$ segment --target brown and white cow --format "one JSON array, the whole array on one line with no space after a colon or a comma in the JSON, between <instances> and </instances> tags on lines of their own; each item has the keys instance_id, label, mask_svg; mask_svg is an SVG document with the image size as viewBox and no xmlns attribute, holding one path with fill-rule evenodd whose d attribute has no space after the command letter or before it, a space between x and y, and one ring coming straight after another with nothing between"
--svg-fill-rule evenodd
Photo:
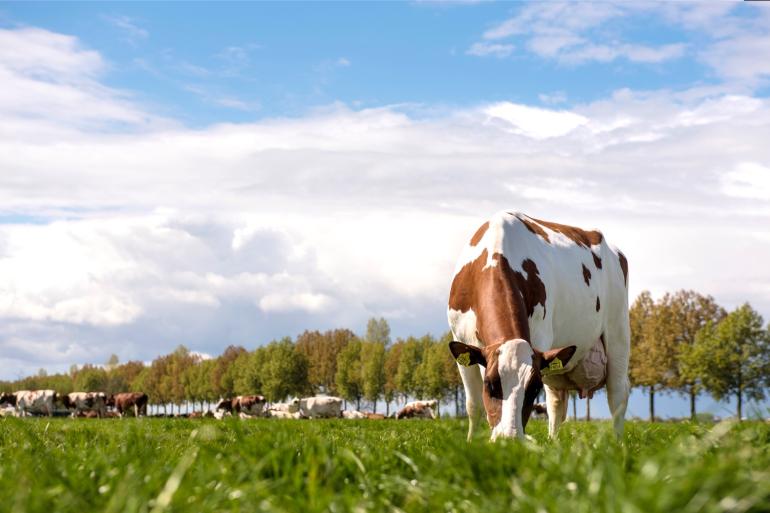
<instances>
[{"instance_id":1,"label":"brown and white cow","mask_svg":"<svg viewBox=\"0 0 770 513\"><path fill-rule=\"evenodd\" d=\"M484 406L493 437L522 437L538 393L545 383L550 436L554 437L567 412L567 389L577 389L582 394L589 394L606 384L609 405L617 435L621 436L629 393L628 368L630 345L627 281L628 265L622 253L609 245L601 233L532 218L521 213L499 212L480 226L461 253L451 286L448 308L448 320L456 341L449 345L459 366L466 394L466 405L469 416L469 441Z\"/></svg>"},{"instance_id":2,"label":"brown and white cow","mask_svg":"<svg viewBox=\"0 0 770 513\"><path fill-rule=\"evenodd\" d=\"M19 391L15 393L16 403L16 407L21 416L34 415L42 415L53 416L54 404L57 399L57 393L53 390L36 390L34 391Z\"/></svg>"},{"instance_id":3,"label":"brown and white cow","mask_svg":"<svg viewBox=\"0 0 770 513\"><path fill-rule=\"evenodd\" d=\"M71 416L76 417L85 412L94 412L100 418L105 416L106 411L107 395L103 392L73 392L62 397L62 401L66 409L75 409Z\"/></svg>"},{"instance_id":4,"label":"brown and white cow","mask_svg":"<svg viewBox=\"0 0 770 513\"><path fill-rule=\"evenodd\" d=\"M234 415L250 417L255 416L265 416L266 412L265 408L266 400L262 395L244 395L242 396L237 396L233 398L221 399L217 405L216 410L224 412L228 412Z\"/></svg>"},{"instance_id":5,"label":"brown and white cow","mask_svg":"<svg viewBox=\"0 0 770 513\"><path fill-rule=\"evenodd\" d=\"M123 417L126 412L133 411L134 417L147 416L147 410L148 398L147 394L140 392L126 392L116 394L109 397L106 404L115 408L120 416Z\"/></svg>"},{"instance_id":6,"label":"brown and white cow","mask_svg":"<svg viewBox=\"0 0 770 513\"><path fill-rule=\"evenodd\" d=\"M435 399L430 401L415 401L407 403L402 409L397 412L396 419L420 418L431 419L436 419L435 411L438 407L438 403Z\"/></svg>"}]
</instances>

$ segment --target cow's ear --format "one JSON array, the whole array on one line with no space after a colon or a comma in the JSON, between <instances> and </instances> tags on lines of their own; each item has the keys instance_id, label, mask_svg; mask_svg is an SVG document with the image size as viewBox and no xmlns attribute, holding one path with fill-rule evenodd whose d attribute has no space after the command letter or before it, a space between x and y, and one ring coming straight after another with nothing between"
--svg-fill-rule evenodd
<instances>
[{"instance_id":1,"label":"cow's ear","mask_svg":"<svg viewBox=\"0 0 770 513\"><path fill-rule=\"evenodd\" d=\"M570 360L574 355L576 351L576 346L573 345L562 348L554 349L547 351L542 354L541 363L540 367L542 372L553 371L557 371L563 368Z\"/></svg>"},{"instance_id":2,"label":"cow's ear","mask_svg":"<svg viewBox=\"0 0 770 513\"><path fill-rule=\"evenodd\" d=\"M486 359L484 356L482 351L477 347L455 341L449 343L449 347L452 354L458 364L465 366L478 365L486 366Z\"/></svg>"}]
</instances>

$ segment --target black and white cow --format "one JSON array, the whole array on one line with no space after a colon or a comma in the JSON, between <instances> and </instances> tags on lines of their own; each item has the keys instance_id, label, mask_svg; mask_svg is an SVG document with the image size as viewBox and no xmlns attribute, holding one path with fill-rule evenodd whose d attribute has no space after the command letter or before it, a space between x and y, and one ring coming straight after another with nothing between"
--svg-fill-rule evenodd
<instances>
[{"instance_id":1,"label":"black and white cow","mask_svg":"<svg viewBox=\"0 0 770 513\"><path fill-rule=\"evenodd\" d=\"M602 233L535 219L520 213L500 212L493 216L477 230L461 253L451 286L448 308L448 320L455 339L449 346L458 364L464 385L469 422L469 439L484 407L493 437L522 437L537 395L545 383L550 436L554 437L567 412L567 390L576 389L583 395L589 395L606 384L609 404L617 434L621 436L629 393L628 370L630 347L627 282L628 266L623 253L607 244Z\"/></svg>"},{"instance_id":2,"label":"black and white cow","mask_svg":"<svg viewBox=\"0 0 770 513\"><path fill-rule=\"evenodd\" d=\"M43 415L52 416L54 411L54 404L57 399L57 393L53 390L36 390L34 391L19 391L15 393L16 407L21 416L36 415Z\"/></svg>"},{"instance_id":3,"label":"black and white cow","mask_svg":"<svg viewBox=\"0 0 770 513\"><path fill-rule=\"evenodd\" d=\"M62 397L62 402L66 408L74 410L71 416L76 417L86 412L95 412L98 418L105 417L106 411L107 395L103 392L72 392Z\"/></svg>"}]
</instances>

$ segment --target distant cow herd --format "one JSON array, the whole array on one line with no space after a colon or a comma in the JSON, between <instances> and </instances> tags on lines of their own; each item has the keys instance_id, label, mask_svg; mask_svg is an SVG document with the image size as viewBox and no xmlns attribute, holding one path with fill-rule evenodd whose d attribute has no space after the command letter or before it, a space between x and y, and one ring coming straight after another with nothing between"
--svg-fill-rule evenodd
<instances>
[{"instance_id":1,"label":"distant cow herd","mask_svg":"<svg viewBox=\"0 0 770 513\"><path fill-rule=\"evenodd\" d=\"M140 392L128 392L109 395L102 392L75 392L67 394L59 394L53 390L34 390L0 394L0 416L52 416L63 409L73 417L100 418L131 416L147 416L148 395ZM315 419L320 418L369 419L384 419L386 415L352 410L343 410L343 399L338 397L318 396L303 398L294 398L285 403L269 403L262 395L244 395L219 400L216 405L214 411L198 412L179 416L194 418L211 417L220 419L232 416L247 418ZM418 418L435 419L438 408L437 400L409 402L391 417L398 419Z\"/></svg>"}]
</instances>

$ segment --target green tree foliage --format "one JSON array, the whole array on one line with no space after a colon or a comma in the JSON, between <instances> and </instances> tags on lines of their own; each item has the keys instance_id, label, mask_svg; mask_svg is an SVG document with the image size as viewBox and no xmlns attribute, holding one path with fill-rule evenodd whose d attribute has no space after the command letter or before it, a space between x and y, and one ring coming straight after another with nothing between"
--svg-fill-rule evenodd
<instances>
[{"instance_id":1,"label":"green tree foliage","mask_svg":"<svg viewBox=\"0 0 770 513\"><path fill-rule=\"evenodd\" d=\"M348 401L355 401L358 407L360 407L360 401L363 395L362 367L361 362L362 342L358 339L353 339L339 354L337 360L337 371L335 380L338 394Z\"/></svg>"},{"instance_id":2,"label":"green tree foliage","mask_svg":"<svg viewBox=\"0 0 770 513\"><path fill-rule=\"evenodd\" d=\"M321 333L317 331L306 331L297 337L296 346L298 351L303 354L309 363L308 378L313 393L322 392L333 394L338 393L336 386L337 362L338 356L346 346L356 339L356 335L352 331L345 329L336 329Z\"/></svg>"},{"instance_id":3,"label":"green tree foliage","mask_svg":"<svg viewBox=\"0 0 770 513\"><path fill-rule=\"evenodd\" d=\"M361 358L362 386L362 394L364 399L372 403L373 411L376 412L376 406L377 402L383 395L385 391L386 377L385 371L386 351L386 344L381 341L367 341L362 343Z\"/></svg>"},{"instance_id":4,"label":"green tree foliage","mask_svg":"<svg viewBox=\"0 0 770 513\"><path fill-rule=\"evenodd\" d=\"M770 337L767 330L763 329L763 318L746 303L729 314L718 323L709 322L697 333L695 343L682 352L682 372L691 381L698 381L717 399L732 395L736 397L738 418L742 418L742 405L744 396L756 400L765 399L770 371Z\"/></svg>"},{"instance_id":5,"label":"green tree foliage","mask_svg":"<svg viewBox=\"0 0 770 513\"><path fill-rule=\"evenodd\" d=\"M690 415L693 421L696 417L696 397L699 391L699 384L696 379L688 378L681 370L681 354L694 345L697 333L708 323L718 323L725 315L724 309L717 304L712 296L703 295L691 290L681 290L673 294L667 294L662 298L660 307L668 310L670 319L665 331L666 337L666 343L676 347L676 358L675 375L672 385L689 396L690 400Z\"/></svg>"},{"instance_id":6,"label":"green tree foliage","mask_svg":"<svg viewBox=\"0 0 770 513\"><path fill-rule=\"evenodd\" d=\"M287 337L280 340L271 342L266 346L256 349L254 363L260 376L262 394L271 402L280 401L290 396L299 396L309 393L308 374L309 362L303 353L297 351L291 339Z\"/></svg>"},{"instance_id":7,"label":"green tree foliage","mask_svg":"<svg viewBox=\"0 0 770 513\"><path fill-rule=\"evenodd\" d=\"M74 377L73 387L76 391L83 392L92 392L103 391L107 389L108 381L108 374L105 369L86 364L77 371Z\"/></svg>"},{"instance_id":8,"label":"green tree foliage","mask_svg":"<svg viewBox=\"0 0 770 513\"><path fill-rule=\"evenodd\" d=\"M454 359L451 355L447 345L454 340L453 334L449 330L441 338L438 342L439 346L445 354L445 358L443 361L443 373L447 388L447 392L453 397L455 405L455 415L460 416L460 398L463 385L461 377Z\"/></svg>"},{"instance_id":9,"label":"green tree foliage","mask_svg":"<svg viewBox=\"0 0 770 513\"><path fill-rule=\"evenodd\" d=\"M384 392L383 396L386 403L386 414L390 414L390 403L395 400L399 393L399 389L396 382L397 373L400 365L401 355L404 345L403 341L399 340L387 349L385 359L385 379Z\"/></svg>"},{"instance_id":10,"label":"green tree foliage","mask_svg":"<svg viewBox=\"0 0 770 513\"><path fill-rule=\"evenodd\" d=\"M380 319L370 318L367 324L366 333L364 340L367 342L378 342L383 344L387 348L391 341L390 334L390 329L389 325L385 319L381 317Z\"/></svg>"},{"instance_id":11,"label":"green tree foliage","mask_svg":"<svg viewBox=\"0 0 770 513\"><path fill-rule=\"evenodd\" d=\"M417 380L417 369L422 361L424 343L415 337L409 337L403 343L395 378L395 388L405 401L408 396L421 396L420 384Z\"/></svg>"},{"instance_id":12,"label":"green tree foliage","mask_svg":"<svg viewBox=\"0 0 770 513\"><path fill-rule=\"evenodd\" d=\"M235 383L235 375L229 370L232 364L241 354L246 353L246 349L240 346L231 346L227 347L223 353L215 361L210 378L213 391L215 396L220 397L229 397L234 395Z\"/></svg>"},{"instance_id":13,"label":"green tree foliage","mask_svg":"<svg viewBox=\"0 0 770 513\"><path fill-rule=\"evenodd\" d=\"M647 388L649 395L650 421L655 421L654 397L656 392L670 386L675 382L677 355L676 348L667 343L666 334L667 324L671 322L671 312L656 305L648 291L643 291L637 298L630 309L631 345L630 365L629 374L633 386L641 386Z\"/></svg>"}]
</instances>

